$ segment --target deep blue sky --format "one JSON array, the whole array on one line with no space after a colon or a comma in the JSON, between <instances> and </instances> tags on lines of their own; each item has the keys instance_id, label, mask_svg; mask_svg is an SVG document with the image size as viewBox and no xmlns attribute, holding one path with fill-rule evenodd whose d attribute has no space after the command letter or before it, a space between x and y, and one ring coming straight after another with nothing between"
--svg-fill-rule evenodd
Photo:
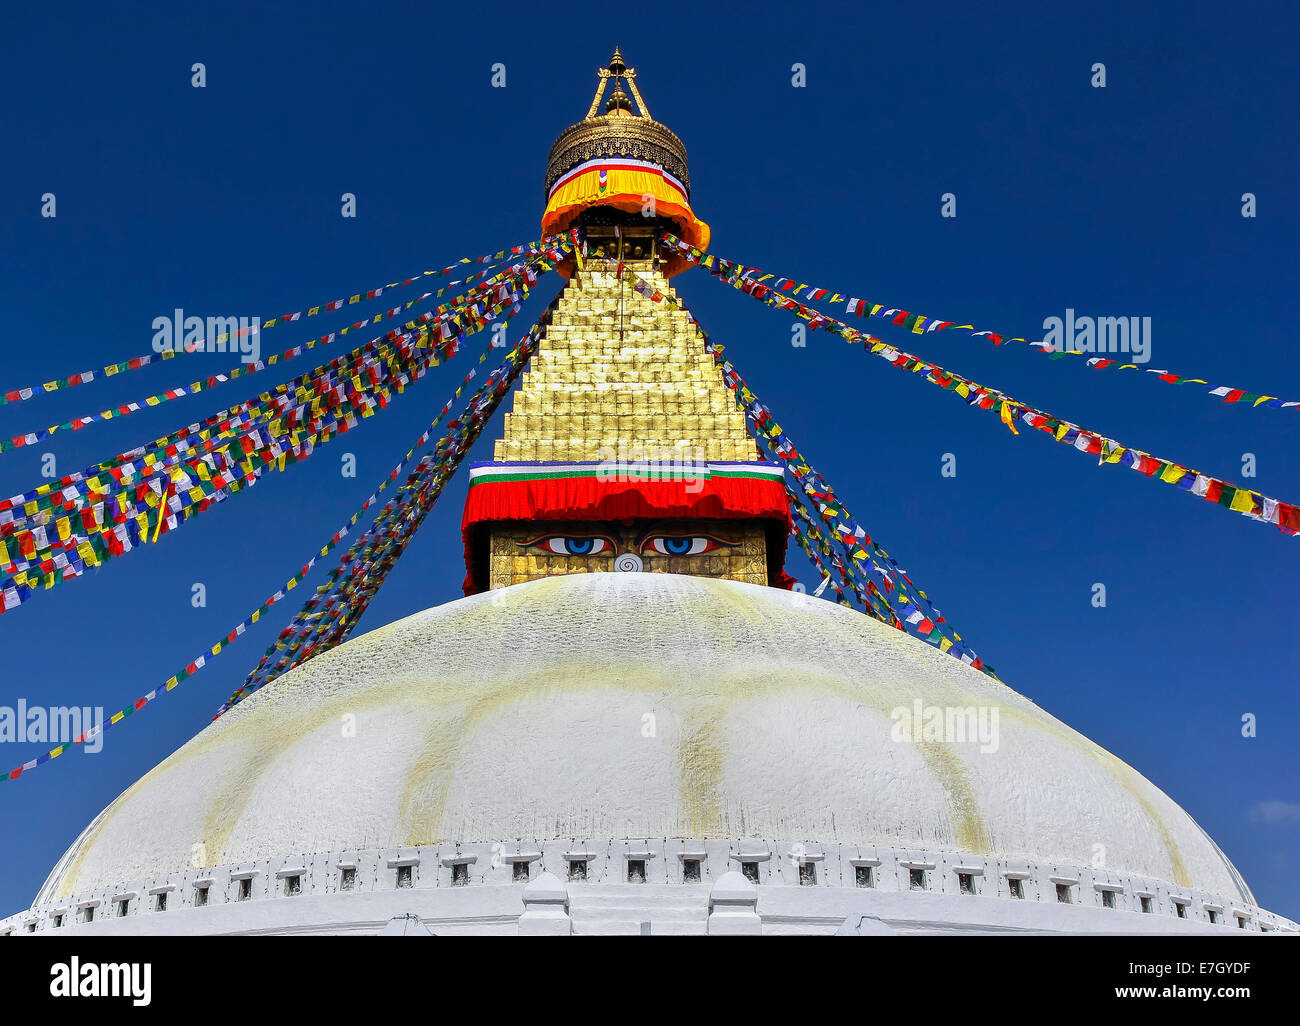
<instances>
[{"instance_id":1,"label":"deep blue sky","mask_svg":"<svg viewBox=\"0 0 1300 1026\"><path fill-rule=\"evenodd\" d=\"M345 295L536 235L546 152L557 132L586 113L596 69L619 43L654 114L681 134L690 151L694 203L723 255L888 304L1036 338L1047 315L1150 315L1154 366L1296 399L1300 392L1293 328L1298 281L1296 16L1283 5L882 5L833 7L728 5L716 14L419 4L285 6L224 4L9 9L0 64L0 301L4 309L0 389L23 386L149 351L152 319L178 306L198 314L268 315ZM1022 434L822 332L793 350L788 319L694 271L677 281L685 301L855 513L1010 685L1128 761L1183 805L1229 854L1267 907L1300 918L1296 566L1300 540L1023 430ZM454 361L355 432L151 546L0 617L0 702L118 708L160 682L245 616L339 527L440 406L469 365ZM1198 390L956 336L917 338L885 325L876 332L942 364L1120 441L1233 480L1256 453L1259 491L1300 502L1299 412L1221 405ZM200 729L297 607L288 603L201 674L109 736L102 754L65 756L1 791L0 914L22 909L81 827L131 782ZM6 496L40 483L40 452L55 452L62 473L136 445L275 383L267 374L0 458L0 488ZM466 482L454 482L363 620L363 630L459 596L463 569L457 529ZM5 437L224 370L230 358L208 354L0 410ZM268 332L265 343L282 349L339 323L320 318ZM3 744L4 769L35 755L34 747ZM359 218L339 217L342 192L357 194ZM42 193L57 194L57 220L38 216ZM358 478L339 477L342 452L357 454ZM192 62L207 63L207 89L190 88ZM943 192L957 194L958 218L939 218ZM1089 87L1093 62L1107 64L1108 88ZM1258 195L1258 218L1239 216L1245 191ZM490 88L492 63L507 65L507 88ZM793 62L807 65L807 88L790 87ZM194 581L207 585L207 608L189 605ZM957 455L958 477L940 476L942 453ZM1107 585L1108 607L1090 606L1093 583ZM1258 738L1240 736L1245 712L1258 717Z\"/></svg>"}]
</instances>

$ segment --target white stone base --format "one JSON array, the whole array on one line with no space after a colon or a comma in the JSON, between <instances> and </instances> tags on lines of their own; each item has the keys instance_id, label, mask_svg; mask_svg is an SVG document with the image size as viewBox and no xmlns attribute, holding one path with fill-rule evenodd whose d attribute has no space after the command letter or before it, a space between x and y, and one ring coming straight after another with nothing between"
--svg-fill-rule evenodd
<instances>
[{"instance_id":1,"label":"white stone base","mask_svg":"<svg viewBox=\"0 0 1300 1026\"><path fill-rule=\"evenodd\" d=\"M1231 895L1212 895L1120 872L984 858L970 854L740 839L571 839L339 852L196 870L157 880L128 882L27 910L0 921L0 934L134 935L381 934L395 917L412 915L435 935L493 934L554 936L604 934L698 935L928 933L1165 933L1300 934L1297 924ZM645 882L627 882L629 858L645 863ZM587 879L570 878L571 864L579 855L586 861ZM699 862L699 880L685 880L685 860ZM963 891L957 873L973 878L974 894ZM914 867L924 867L922 888L912 888ZM1069 903L1058 901L1057 884L1067 888ZM519 863L528 866L527 882L515 875ZM250 880L248 896L241 899L240 879ZM800 873L800 858L815 867ZM757 886L742 875L747 864Z\"/></svg>"}]
</instances>

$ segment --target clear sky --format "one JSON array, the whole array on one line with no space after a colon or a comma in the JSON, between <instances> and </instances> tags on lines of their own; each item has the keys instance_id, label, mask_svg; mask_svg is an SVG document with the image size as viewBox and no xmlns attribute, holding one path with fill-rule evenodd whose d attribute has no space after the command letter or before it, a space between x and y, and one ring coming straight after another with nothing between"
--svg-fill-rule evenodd
<instances>
[{"instance_id":1,"label":"clear sky","mask_svg":"<svg viewBox=\"0 0 1300 1026\"><path fill-rule=\"evenodd\" d=\"M1034 339L1052 315L1151 317L1151 367L1300 399L1294 324L1298 279L1296 15L1285 4L731 5L717 9L450 5L121 4L6 12L0 123L0 390L24 386L150 351L153 318L172 312L258 317L303 308L536 236L546 153L557 132L586 113L597 68L620 44L653 114L677 131L689 147L694 202L720 254L855 296ZM1015 438L996 419L819 331L793 349L789 320L694 270L676 282L687 304L853 511L1008 683L1137 768L1182 805L1221 844L1267 907L1300 919L1300 798L1296 571L1300 541L1121 467L1106 466L1028 429ZM122 706L167 678L248 614L333 533L395 463L470 366L460 359L440 369L360 429L151 545L0 617L0 704ZM875 321L878 335L1125 444L1300 502L1299 412L1221 404L1198 389L952 334L917 337ZM67 755L0 789L0 915L22 909L79 830L124 788L200 729L297 607L287 603L200 674L108 736L102 753ZM274 385L270 373L0 457L0 489L6 496L39 485L43 452L66 474ZM460 595L462 476L452 484L361 623L362 631ZM0 431L7 437L223 371L231 359L210 353L0 409ZM265 345L283 349L341 324L322 317L266 333ZM45 746L0 744L5 769ZM524 314L534 314L560 284L552 274ZM357 218L340 217L342 193L356 194ZM42 194L56 195L57 218L40 217ZM342 453L356 454L357 477L340 476ZM207 88L191 87L193 63L206 64ZM955 194L957 217L941 218L942 194ZM816 583L796 550L789 571ZM506 88L492 88L492 64L505 64ZM207 607L191 607L193 584L205 584ZM1257 217L1241 216L1245 192L1257 196ZM1095 62L1106 64L1106 88L1091 86ZM956 456L957 477L941 476L944 453ZM1242 715L1254 714L1258 736L1242 737ZM794 63L806 65L806 87L791 86Z\"/></svg>"}]
</instances>

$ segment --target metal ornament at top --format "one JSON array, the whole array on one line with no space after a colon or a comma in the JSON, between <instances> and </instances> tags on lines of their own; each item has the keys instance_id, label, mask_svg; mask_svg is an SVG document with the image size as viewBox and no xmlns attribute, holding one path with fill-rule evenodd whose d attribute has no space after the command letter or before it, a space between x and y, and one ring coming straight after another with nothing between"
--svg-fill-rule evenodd
<instances>
[{"instance_id":1,"label":"metal ornament at top","mask_svg":"<svg viewBox=\"0 0 1300 1026\"><path fill-rule=\"evenodd\" d=\"M686 149L681 139L665 125L653 119L637 87L636 69L625 66L620 50L616 47L608 67L597 70L598 84L589 109L583 120L565 129L553 143L548 159L544 189L548 196L553 185L568 170L586 161L601 157L618 156L647 160L659 165L682 182L689 198L690 185ZM599 112L607 87L612 79L614 86L603 113ZM624 92L622 84L626 85L631 97Z\"/></svg>"}]
</instances>

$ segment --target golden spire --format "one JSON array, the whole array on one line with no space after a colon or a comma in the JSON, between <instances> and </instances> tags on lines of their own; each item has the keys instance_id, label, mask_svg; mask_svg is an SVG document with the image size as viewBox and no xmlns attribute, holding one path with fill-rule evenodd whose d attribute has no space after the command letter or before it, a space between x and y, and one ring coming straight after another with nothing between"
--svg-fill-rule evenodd
<instances>
[{"instance_id":1,"label":"golden spire","mask_svg":"<svg viewBox=\"0 0 1300 1026\"><path fill-rule=\"evenodd\" d=\"M549 156L545 184L548 199L553 185L566 172L581 162L602 156L622 156L652 161L662 167L680 181L688 198L690 185L685 146L677 135L652 117L638 88L636 68L627 66L620 49L616 47L607 67L597 69L598 83L589 108L584 118L561 133L553 145ZM612 94L606 102L605 94L612 80ZM630 100L623 86L632 94ZM605 111L600 109L605 100Z\"/></svg>"},{"instance_id":2,"label":"golden spire","mask_svg":"<svg viewBox=\"0 0 1300 1026\"><path fill-rule=\"evenodd\" d=\"M584 120L589 121L596 119L607 86L611 79L614 81L614 91L606 105L606 115L619 111L626 115L639 116L651 121L653 120L636 85L636 69L627 67L620 50L616 45L608 66L597 70L598 84L590 107ZM631 103L619 84L620 80L626 83L636 103L636 113L633 112Z\"/></svg>"}]
</instances>

